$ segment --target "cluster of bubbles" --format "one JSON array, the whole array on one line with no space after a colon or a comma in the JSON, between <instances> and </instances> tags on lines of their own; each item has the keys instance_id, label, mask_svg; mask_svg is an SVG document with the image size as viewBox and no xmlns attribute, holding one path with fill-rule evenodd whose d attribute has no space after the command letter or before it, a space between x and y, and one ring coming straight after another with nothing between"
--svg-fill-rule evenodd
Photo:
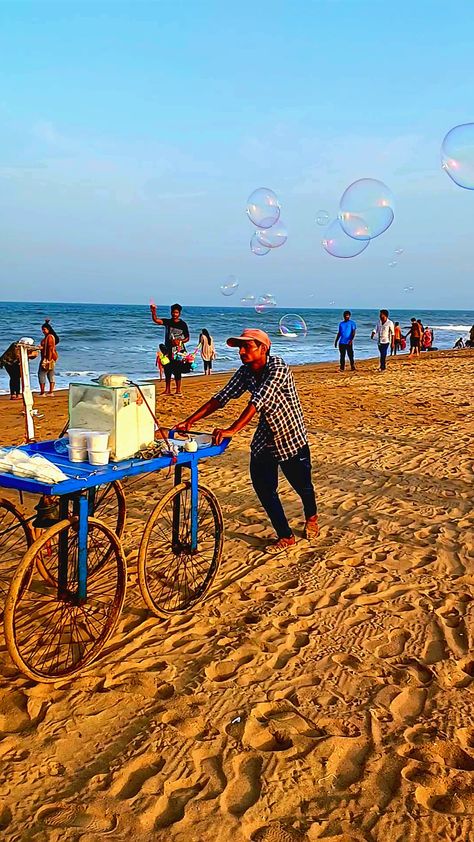
<instances>
[{"instance_id":1,"label":"cluster of bubbles","mask_svg":"<svg viewBox=\"0 0 474 842\"><path fill-rule=\"evenodd\" d=\"M356 181L349 186L342 195L339 206L339 212L337 218L331 222L322 241L323 248L332 256L342 258L349 258L357 256L367 248L371 240L379 236L387 230L394 220L394 199L391 191L383 182L369 178L363 178ZM318 211L316 222L321 225L326 224L323 220L325 211Z\"/></svg>"},{"instance_id":2,"label":"cluster of bubbles","mask_svg":"<svg viewBox=\"0 0 474 842\"><path fill-rule=\"evenodd\" d=\"M228 275L224 282L220 287L221 294L227 297L234 295L237 290L239 286L239 282L236 276L232 275Z\"/></svg>"},{"instance_id":3,"label":"cluster of bubbles","mask_svg":"<svg viewBox=\"0 0 474 842\"><path fill-rule=\"evenodd\" d=\"M407 286L403 288L403 292L409 294L414 292L415 290L416 289L412 286Z\"/></svg>"},{"instance_id":4,"label":"cluster of bubbles","mask_svg":"<svg viewBox=\"0 0 474 842\"><path fill-rule=\"evenodd\" d=\"M258 314L262 314L273 308L277 306L276 300L272 293L265 293L257 299L255 306L255 310Z\"/></svg>"},{"instance_id":5,"label":"cluster of bubbles","mask_svg":"<svg viewBox=\"0 0 474 842\"><path fill-rule=\"evenodd\" d=\"M286 242L288 234L285 226L280 217L281 206L275 193L269 188L261 187L252 192L247 201L246 214L256 228L250 241L250 248L253 254L260 256L266 255L273 249L279 248Z\"/></svg>"},{"instance_id":6,"label":"cluster of bubbles","mask_svg":"<svg viewBox=\"0 0 474 842\"><path fill-rule=\"evenodd\" d=\"M397 266L398 265L398 261L401 255L403 254L404 250L403 248L396 248L394 251L393 255L390 259L388 263L389 268L393 268Z\"/></svg>"},{"instance_id":7,"label":"cluster of bubbles","mask_svg":"<svg viewBox=\"0 0 474 842\"><path fill-rule=\"evenodd\" d=\"M459 186L466 189L474 190L474 123L465 123L452 128L446 135L443 140L441 148L441 155L442 167L451 179Z\"/></svg>"},{"instance_id":8,"label":"cluster of bubbles","mask_svg":"<svg viewBox=\"0 0 474 842\"><path fill-rule=\"evenodd\" d=\"M283 316L279 322L279 329L280 335L288 339L295 339L301 337L306 337L308 330L307 326L303 318L299 314L291 313Z\"/></svg>"}]
</instances>

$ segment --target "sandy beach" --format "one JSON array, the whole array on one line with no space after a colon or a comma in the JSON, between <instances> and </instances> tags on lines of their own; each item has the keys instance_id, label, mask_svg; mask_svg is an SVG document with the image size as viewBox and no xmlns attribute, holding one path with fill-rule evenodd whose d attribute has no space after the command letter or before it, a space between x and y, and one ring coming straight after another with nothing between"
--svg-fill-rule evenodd
<instances>
[{"instance_id":1,"label":"sandy beach","mask_svg":"<svg viewBox=\"0 0 474 842\"><path fill-rule=\"evenodd\" d=\"M327 838L334 842L466 842L474 837L474 658L472 647L474 611L473 410L474 351L460 351L389 360L387 373L378 375L374 359L359 363L357 373L339 374L332 363L294 369L309 433L321 523L321 536L314 547L303 539L299 501L282 478L281 495L299 540L286 556L271 558L262 553L263 540L273 534L252 490L247 468L252 428L235 438L221 458L202 464L201 478L216 494L223 509L226 533L222 567L205 601L188 614L160 622L144 606L137 585L136 562L139 539L148 515L172 482L163 472L125 489L128 508L125 544L129 572L126 604L117 629L98 660L76 680L49 686L34 683L19 673L9 658L2 635L0 646L0 826L4 840L121 840L199 842L306 842ZM157 397L157 414L165 426L186 416L229 378L222 374L185 380L185 399ZM55 438L67 420L66 393L35 401L45 416L37 425L38 439ZM20 443L23 426L22 405L0 397L0 445ZM227 406L207 428L235 419L245 400Z\"/></svg>"}]
</instances>

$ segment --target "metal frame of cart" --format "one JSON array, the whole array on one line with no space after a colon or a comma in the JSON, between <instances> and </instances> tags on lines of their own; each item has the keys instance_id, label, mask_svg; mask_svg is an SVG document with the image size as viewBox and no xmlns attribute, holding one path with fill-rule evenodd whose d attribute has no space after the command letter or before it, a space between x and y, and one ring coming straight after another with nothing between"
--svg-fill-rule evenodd
<instances>
[{"instance_id":1,"label":"metal frame of cart","mask_svg":"<svg viewBox=\"0 0 474 842\"><path fill-rule=\"evenodd\" d=\"M165 455L150 459L130 459L100 467L71 462L56 450L53 441L28 444L22 447L30 454L40 453L63 470L70 478L52 485L5 473L0 475L0 487L59 498L59 518L31 543L25 518L11 503L3 502L10 524L3 534L8 549L8 536L16 525L26 544L25 551L12 576L5 604L4 623L8 650L16 665L32 679L50 682L72 677L94 661L116 628L124 602L126 586L126 563L117 524L111 526L96 516L96 496L108 484L117 491L121 479L174 468L174 486L155 506L144 528L138 555L139 586L146 604L154 614L161 617L187 611L205 596L217 572L223 548L223 520L219 504L212 491L199 484L198 465L201 459L220 455L228 444L228 439L218 446L211 445L194 452L180 452L177 457ZM189 478L183 479L183 468L189 469ZM118 496L119 508L124 501L120 491ZM123 527L124 517L117 521Z\"/></svg>"}]
</instances>

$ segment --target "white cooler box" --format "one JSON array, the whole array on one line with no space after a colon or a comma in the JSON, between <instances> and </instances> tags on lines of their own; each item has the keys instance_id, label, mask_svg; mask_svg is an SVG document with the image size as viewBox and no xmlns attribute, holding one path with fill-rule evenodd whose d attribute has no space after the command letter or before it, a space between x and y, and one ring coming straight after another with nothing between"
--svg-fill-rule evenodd
<instances>
[{"instance_id":1,"label":"white cooler box","mask_svg":"<svg viewBox=\"0 0 474 842\"><path fill-rule=\"evenodd\" d=\"M69 387L69 427L109 432L109 446L111 450L110 459L114 461L130 458L143 446L147 446L154 441L155 422L136 386L108 387L90 384L71 383ZM151 409L155 412L155 385L143 385L141 389Z\"/></svg>"}]
</instances>

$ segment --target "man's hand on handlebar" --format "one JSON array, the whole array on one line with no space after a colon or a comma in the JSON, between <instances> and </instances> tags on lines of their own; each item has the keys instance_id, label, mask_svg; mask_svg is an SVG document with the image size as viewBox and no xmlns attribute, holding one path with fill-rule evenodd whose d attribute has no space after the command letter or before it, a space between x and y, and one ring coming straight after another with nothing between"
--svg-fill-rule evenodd
<instances>
[{"instance_id":1,"label":"man's hand on handlebar","mask_svg":"<svg viewBox=\"0 0 474 842\"><path fill-rule=\"evenodd\" d=\"M212 434L213 444L215 445L219 445L222 443L223 439L232 438L233 433L229 429L215 428Z\"/></svg>"},{"instance_id":2,"label":"man's hand on handlebar","mask_svg":"<svg viewBox=\"0 0 474 842\"><path fill-rule=\"evenodd\" d=\"M190 421L186 420L182 421L177 424L172 428L174 432L179 433L188 433L192 425Z\"/></svg>"}]
</instances>

